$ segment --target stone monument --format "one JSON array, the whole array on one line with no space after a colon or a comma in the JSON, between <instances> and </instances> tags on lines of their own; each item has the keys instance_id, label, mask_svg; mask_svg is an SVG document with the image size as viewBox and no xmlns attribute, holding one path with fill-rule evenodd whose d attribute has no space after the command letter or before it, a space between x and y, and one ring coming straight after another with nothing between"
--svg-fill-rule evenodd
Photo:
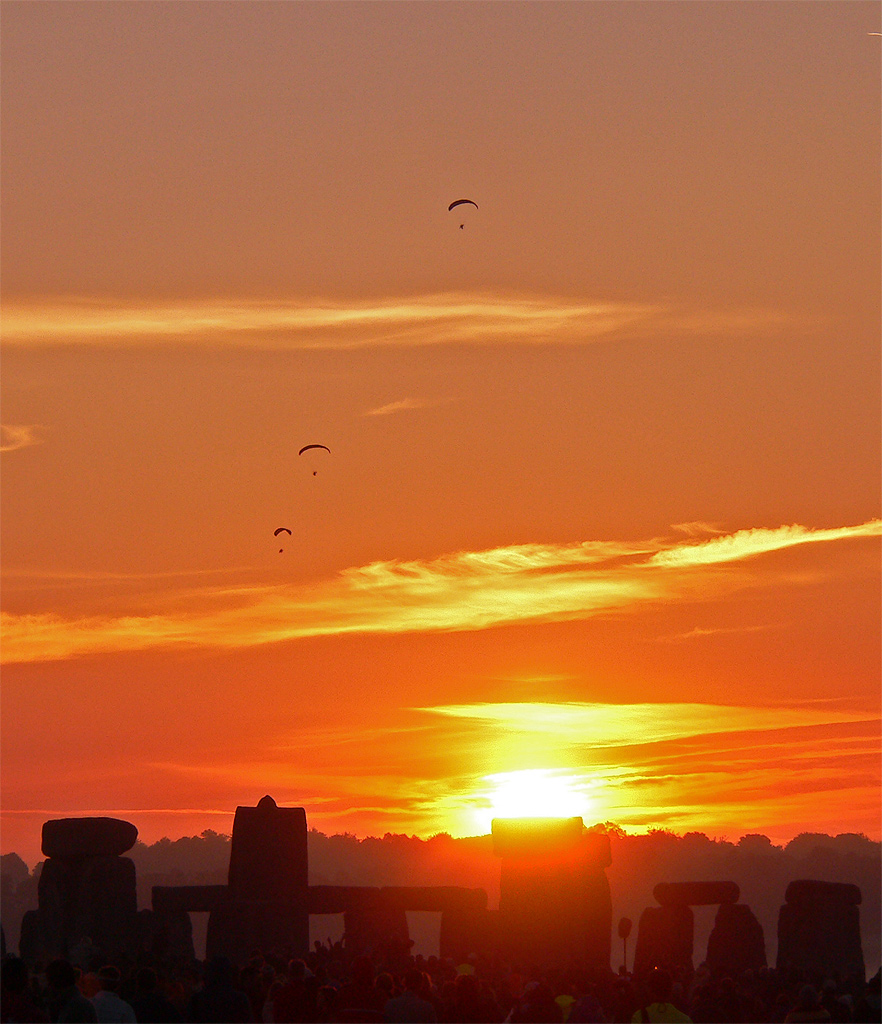
<instances>
[{"instance_id":1,"label":"stone monument","mask_svg":"<svg viewBox=\"0 0 882 1024\"><path fill-rule=\"evenodd\" d=\"M719 905L713 932L709 941L708 954L719 966L734 970L740 962L753 967L765 966L765 952L761 927L748 907L738 904L740 892L736 883L729 881L693 881L656 884L653 894L659 906L646 908L640 918L634 961L634 973L642 973L658 966L684 969L691 973L693 966L694 926L693 906Z\"/></svg>"},{"instance_id":2,"label":"stone monument","mask_svg":"<svg viewBox=\"0 0 882 1024\"><path fill-rule=\"evenodd\" d=\"M119 819L104 817L51 819L44 824L42 834L42 851L46 857L38 885L38 909L27 913L22 922L20 949L25 959L61 957L75 960L87 955L99 955L109 960L134 951L138 942L136 874L133 862L122 855L132 848L137 838L136 826Z\"/></svg>"},{"instance_id":3,"label":"stone monument","mask_svg":"<svg viewBox=\"0 0 882 1024\"><path fill-rule=\"evenodd\" d=\"M778 922L778 952L776 964L778 970L799 969L836 969L845 974L856 974L863 978L865 968L860 931L859 906L863 898L858 885L814 880L798 880L790 883L785 891L785 902L780 908Z\"/></svg>"},{"instance_id":4,"label":"stone monument","mask_svg":"<svg viewBox=\"0 0 882 1024\"><path fill-rule=\"evenodd\" d=\"M566 961L573 957L595 966L609 967L611 949L612 907L606 869L611 863L609 840L605 834L585 832L582 817L569 818L493 819L492 826L494 851L501 859L500 896L497 926L497 944L503 953L516 959L542 963Z\"/></svg>"}]
</instances>

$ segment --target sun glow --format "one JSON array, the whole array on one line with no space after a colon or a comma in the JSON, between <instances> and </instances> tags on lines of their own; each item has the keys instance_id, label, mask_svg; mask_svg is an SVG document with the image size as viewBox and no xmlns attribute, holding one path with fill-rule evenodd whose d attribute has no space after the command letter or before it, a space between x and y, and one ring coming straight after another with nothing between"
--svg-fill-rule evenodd
<instances>
[{"instance_id":1,"label":"sun glow","mask_svg":"<svg viewBox=\"0 0 882 1024\"><path fill-rule=\"evenodd\" d=\"M487 788L478 792L475 818L485 833L489 833L493 818L561 818L581 816L588 824L597 811L597 802L591 790L597 787L588 777L557 769L528 769L494 774L483 777Z\"/></svg>"}]
</instances>

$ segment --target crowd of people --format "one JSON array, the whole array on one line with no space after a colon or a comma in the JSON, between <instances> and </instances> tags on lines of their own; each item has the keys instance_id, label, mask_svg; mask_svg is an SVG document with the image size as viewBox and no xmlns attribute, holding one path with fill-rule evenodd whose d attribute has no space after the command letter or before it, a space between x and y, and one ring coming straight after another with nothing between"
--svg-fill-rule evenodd
<instances>
[{"instance_id":1,"label":"crowd of people","mask_svg":"<svg viewBox=\"0 0 882 1024\"><path fill-rule=\"evenodd\" d=\"M31 966L11 954L2 960L1 1024L94 1022L132 1024L163 1024L167 1022L203 1022L271 1024L342 1022L438 1022L444 1024L490 1022L574 1024L653 1021L704 1024L830 1022L880 1022L880 971L869 980L816 970L781 972L769 967L735 977L715 975L704 963L693 972L661 966L642 976L567 965L540 968L513 965L498 957L470 956L460 963L448 958L413 956L405 952L353 956L339 943L319 944L305 957L256 953L241 967L220 956L203 963L143 960L110 965L93 964L80 968L63 959Z\"/></svg>"}]
</instances>

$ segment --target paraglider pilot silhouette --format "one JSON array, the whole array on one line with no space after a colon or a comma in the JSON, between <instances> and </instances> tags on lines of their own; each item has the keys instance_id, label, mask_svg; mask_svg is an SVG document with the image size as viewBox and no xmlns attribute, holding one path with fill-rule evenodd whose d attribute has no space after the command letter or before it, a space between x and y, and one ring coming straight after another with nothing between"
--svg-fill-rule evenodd
<instances>
[{"instance_id":1,"label":"paraglider pilot silhouette","mask_svg":"<svg viewBox=\"0 0 882 1024\"><path fill-rule=\"evenodd\" d=\"M292 532L290 529L282 527L283 528L277 528L274 532L274 537L278 537L282 533L286 533L290 536L292 536ZM284 549L280 548L278 553L282 553Z\"/></svg>"}]
</instances>

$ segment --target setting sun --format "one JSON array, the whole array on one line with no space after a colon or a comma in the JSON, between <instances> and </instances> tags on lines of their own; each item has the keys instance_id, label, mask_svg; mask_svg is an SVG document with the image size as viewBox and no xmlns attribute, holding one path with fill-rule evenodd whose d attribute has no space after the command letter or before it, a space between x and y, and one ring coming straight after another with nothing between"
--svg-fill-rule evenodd
<instances>
[{"instance_id":1,"label":"setting sun","mask_svg":"<svg viewBox=\"0 0 882 1024\"><path fill-rule=\"evenodd\" d=\"M565 818L579 816L590 819L597 814L596 801L588 791L595 785L584 776L554 769L530 769L492 774L484 777L488 788L479 795L480 805L474 814L485 833L490 831L490 824L493 818Z\"/></svg>"}]
</instances>

